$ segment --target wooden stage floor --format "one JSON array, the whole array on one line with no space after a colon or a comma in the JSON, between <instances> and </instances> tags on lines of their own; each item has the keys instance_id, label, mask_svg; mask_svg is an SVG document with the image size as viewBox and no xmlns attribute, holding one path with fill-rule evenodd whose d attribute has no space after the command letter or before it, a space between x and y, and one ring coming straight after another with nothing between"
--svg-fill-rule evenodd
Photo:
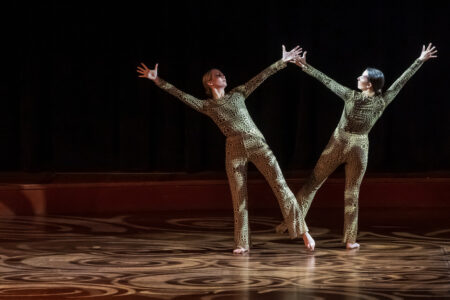
<instances>
[{"instance_id":1,"label":"wooden stage floor","mask_svg":"<svg viewBox=\"0 0 450 300\"><path fill-rule=\"evenodd\" d=\"M315 253L309 253L303 249L302 243L274 233L274 226L279 222L279 212L251 211L251 222L253 246L249 255L232 256L233 224L231 211L193 211L94 217L66 216L0 216L0 299L226 299L442 299L450 296L450 225L448 209L381 209L361 210L359 240L362 249L348 251L340 244L343 211L334 209L317 209L313 206L307 219L317 243Z\"/></svg>"}]
</instances>

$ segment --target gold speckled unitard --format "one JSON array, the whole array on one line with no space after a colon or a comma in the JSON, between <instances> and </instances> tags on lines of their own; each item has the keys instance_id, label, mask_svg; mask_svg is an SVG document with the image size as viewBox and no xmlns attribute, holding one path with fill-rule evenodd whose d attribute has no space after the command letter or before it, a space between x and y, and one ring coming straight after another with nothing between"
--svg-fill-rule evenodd
<instances>
[{"instance_id":1,"label":"gold speckled unitard","mask_svg":"<svg viewBox=\"0 0 450 300\"><path fill-rule=\"evenodd\" d=\"M308 74L316 78L337 95L344 100L344 108L338 125L321 155L312 173L296 196L300 204L303 216L305 216L317 191L330 174L341 164L345 164L345 210L343 242L354 243L357 235L358 213L358 201L360 186L367 166L368 150L369 145L368 134L385 109L399 92L404 85L419 68L423 62L418 59L382 94L377 96L369 97L360 92L352 90L339 84L318 70L307 64L303 70Z\"/></svg>"},{"instance_id":2,"label":"gold speckled unitard","mask_svg":"<svg viewBox=\"0 0 450 300\"><path fill-rule=\"evenodd\" d=\"M247 167L248 161L252 161L269 183L278 201L291 238L299 237L308 230L295 197L287 185L274 155L268 146L262 134L254 123L245 105L245 99L267 78L278 71L286 67L286 63L280 60L264 70L245 84L237 87L218 99L200 100L179 90L172 85L161 79L155 81L158 86L178 98L189 106L211 118L226 137L226 169L232 196L234 211L235 233L235 247L249 248L250 243L247 201Z\"/></svg>"}]
</instances>

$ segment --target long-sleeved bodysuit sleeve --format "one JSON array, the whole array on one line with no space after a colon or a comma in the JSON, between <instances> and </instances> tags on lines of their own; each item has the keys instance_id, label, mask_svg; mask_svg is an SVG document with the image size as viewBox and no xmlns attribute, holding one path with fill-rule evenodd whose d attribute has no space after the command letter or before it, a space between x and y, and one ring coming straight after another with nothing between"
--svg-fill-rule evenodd
<instances>
[{"instance_id":1,"label":"long-sleeved bodysuit sleeve","mask_svg":"<svg viewBox=\"0 0 450 300\"><path fill-rule=\"evenodd\" d=\"M306 64L306 65L303 69L304 72L317 79L318 80L338 96L345 101L346 101L351 98L354 92L354 91L338 83L320 71L308 64Z\"/></svg>"},{"instance_id":2,"label":"long-sleeved bodysuit sleeve","mask_svg":"<svg viewBox=\"0 0 450 300\"><path fill-rule=\"evenodd\" d=\"M246 98L263 82L269 77L287 66L287 63L283 61L280 58L280 60L274 63L265 69L246 83L237 87L235 91L241 92L244 96L244 98Z\"/></svg>"},{"instance_id":3,"label":"long-sleeved bodysuit sleeve","mask_svg":"<svg viewBox=\"0 0 450 300\"><path fill-rule=\"evenodd\" d=\"M202 112L203 111L204 101L196 98L176 88L176 87L160 78L156 82L155 80L155 84L170 94L176 97L186 104L187 105L196 110L200 112Z\"/></svg>"},{"instance_id":4,"label":"long-sleeved bodysuit sleeve","mask_svg":"<svg viewBox=\"0 0 450 300\"><path fill-rule=\"evenodd\" d=\"M424 62L419 59L416 59L412 65L392 84L384 94L384 99L387 105L392 102L392 101L399 92L410 78L411 78Z\"/></svg>"}]
</instances>

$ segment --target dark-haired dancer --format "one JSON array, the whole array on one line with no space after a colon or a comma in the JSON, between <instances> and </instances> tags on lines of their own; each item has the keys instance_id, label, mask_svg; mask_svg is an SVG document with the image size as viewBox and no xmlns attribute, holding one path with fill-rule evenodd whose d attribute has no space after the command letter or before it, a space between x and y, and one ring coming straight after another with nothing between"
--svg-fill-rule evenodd
<instances>
[{"instance_id":1,"label":"dark-haired dancer","mask_svg":"<svg viewBox=\"0 0 450 300\"><path fill-rule=\"evenodd\" d=\"M306 52L294 62L306 73L316 78L344 101L344 109L339 122L325 149L322 153L312 173L296 196L301 208L303 217L305 217L317 191L330 174L341 164L345 164L345 212L343 241L348 249L358 248L360 244L356 243L358 218L358 200L360 187L367 165L369 143L368 134L385 109L389 105L405 84L424 62L431 58L436 57L437 50L430 43L427 48L423 47L419 58L383 93L382 89L384 84L384 76L382 72L376 69L368 68L357 78L359 91L355 91L341 85L313 67L306 62ZM278 233L285 231L285 224L280 224L277 228Z\"/></svg>"},{"instance_id":2,"label":"dark-haired dancer","mask_svg":"<svg viewBox=\"0 0 450 300\"><path fill-rule=\"evenodd\" d=\"M301 50L298 46L288 53L283 46L282 59L271 65L246 83L235 88L228 93L224 93L227 85L225 77L218 69L212 69L203 76L203 84L207 94L210 98L206 100L200 100L180 90L158 77L157 73L158 63L152 71L143 64L137 70L141 77L150 79L162 89L173 95L192 108L210 117L221 130L226 137L226 169L233 201L235 229L234 233L235 247L233 253L241 254L249 251L250 243L247 201L247 167L248 161L253 162L269 183L278 201L291 238L296 238L302 236L306 247L310 250L314 250L314 241L308 233L308 229L295 197L287 185L275 157L266 142L264 137L252 120L245 105L245 99L267 78L278 71L286 67L287 63L298 58Z\"/></svg>"}]
</instances>

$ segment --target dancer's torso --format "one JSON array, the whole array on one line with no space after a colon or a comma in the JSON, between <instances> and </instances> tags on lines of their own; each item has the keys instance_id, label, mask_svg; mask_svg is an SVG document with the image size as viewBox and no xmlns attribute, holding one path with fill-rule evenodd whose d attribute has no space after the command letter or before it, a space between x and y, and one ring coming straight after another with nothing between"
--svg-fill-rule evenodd
<instances>
[{"instance_id":1,"label":"dancer's torso","mask_svg":"<svg viewBox=\"0 0 450 300\"><path fill-rule=\"evenodd\" d=\"M204 106L204 113L210 117L216 124L227 138L233 138L233 140L240 139L245 140L253 138L259 138L264 140L263 136L252 119L245 105L245 99L241 93L232 91L221 98L216 100L207 100Z\"/></svg>"},{"instance_id":2,"label":"dancer's torso","mask_svg":"<svg viewBox=\"0 0 450 300\"><path fill-rule=\"evenodd\" d=\"M353 134L367 135L382 114L386 106L385 102L381 96L369 97L363 96L362 93L354 91L354 97L344 102L346 103L337 128L346 132Z\"/></svg>"}]
</instances>

